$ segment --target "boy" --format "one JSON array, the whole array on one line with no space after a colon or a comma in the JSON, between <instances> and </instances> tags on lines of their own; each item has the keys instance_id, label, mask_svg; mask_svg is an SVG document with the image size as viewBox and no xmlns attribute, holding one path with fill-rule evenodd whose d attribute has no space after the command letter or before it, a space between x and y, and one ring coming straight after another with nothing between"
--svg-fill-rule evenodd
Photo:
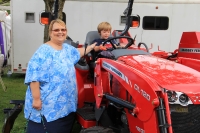
<instances>
[{"instance_id":1,"label":"boy","mask_svg":"<svg viewBox=\"0 0 200 133\"><path fill-rule=\"evenodd\" d=\"M111 32L112 27L111 26L108 22L102 22L98 25L97 29L99 34L100 34L100 38L94 40L92 44L96 43L95 47L94 48L95 54L98 54L100 52L101 57L114 58L111 52L109 51L104 51L108 49L107 48L112 48L112 46L110 47L110 42L106 42L108 43L103 46L104 45L102 45L105 40L109 39ZM110 74L110 82L111 88L114 94L118 96L119 91L118 90L120 89L119 86L120 85L118 81ZM114 44L116 48L121 48L121 46L117 46L116 44L118 43L114 40L111 40L113 44ZM92 69L92 74L94 73Z\"/></svg>"}]
</instances>

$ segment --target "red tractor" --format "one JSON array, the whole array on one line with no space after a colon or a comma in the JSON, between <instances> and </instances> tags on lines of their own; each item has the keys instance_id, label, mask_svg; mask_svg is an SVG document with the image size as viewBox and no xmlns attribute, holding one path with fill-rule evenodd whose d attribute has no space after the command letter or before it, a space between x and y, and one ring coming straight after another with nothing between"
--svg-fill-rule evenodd
<instances>
[{"instance_id":1,"label":"red tractor","mask_svg":"<svg viewBox=\"0 0 200 133\"><path fill-rule=\"evenodd\" d=\"M134 39L129 36L125 36L132 20L129 17L131 13L132 9L133 0L129 0L128 6L125 13L127 17L127 27L117 36L112 37L103 43L110 42L113 48L108 51L112 56L103 56L100 54L96 54L93 52L85 56L75 65L77 81L78 97L77 122L82 126L81 133L132 133L198 133L200 129L200 72L179 63L155 56L149 53L146 46L146 50L135 47L133 47ZM128 39L127 43L123 49L117 49L111 40L122 38ZM97 31L90 31L86 37L86 46L91 44L92 41L99 36ZM138 47L143 44L144 46L146 44L140 42Z\"/></svg>"},{"instance_id":2,"label":"red tractor","mask_svg":"<svg viewBox=\"0 0 200 133\"><path fill-rule=\"evenodd\" d=\"M111 52L114 58L105 58L91 57L98 59L94 62L77 63L76 67L79 97L77 115L77 121L81 124L84 129L81 131L84 133L92 131L101 132L97 130L113 131L119 133L139 132L140 133L186 133L190 132L197 133L200 127L200 117L199 113L200 109L200 95L199 91L200 83L200 73L193 69L175 62L153 56L149 53L142 50L130 49L113 49ZM93 69L94 66L94 78L87 78L90 73L90 69ZM126 44L128 45L124 48L127 48L132 45ZM111 39L116 39L121 37L114 37ZM133 38L130 42L134 42ZM99 126L104 127L106 128L100 128Z\"/></svg>"},{"instance_id":3,"label":"red tractor","mask_svg":"<svg viewBox=\"0 0 200 133\"><path fill-rule=\"evenodd\" d=\"M104 57L93 54L90 55L90 61L87 56L84 63L79 63L75 66L76 68L78 87L78 98L79 96L77 115L77 120L83 127L82 133L92 132L102 132L131 133L129 132L138 133L188 133L190 132L195 133L199 132L200 126L200 117L199 113L200 109L200 73L193 69L184 65L155 56L149 53L148 48L145 43L139 43L136 47L132 45L134 41L127 32L132 20L127 19L126 27L124 31L118 31L113 32L113 37L104 42L104 44L108 41L112 44L113 48L110 52L113 56L112 57ZM116 49L114 43L113 45L111 39L119 39L120 42L127 42L128 44L122 49ZM98 37L98 33L93 31L88 33L86 39L86 44L91 44L91 41ZM132 10L132 0L130 0L126 12ZM145 50L140 48L141 44L145 46ZM128 18L130 14L126 14Z\"/></svg>"},{"instance_id":4,"label":"red tractor","mask_svg":"<svg viewBox=\"0 0 200 133\"><path fill-rule=\"evenodd\" d=\"M145 43L139 43L137 47L133 46L134 39L129 36L127 32L131 22L128 20L126 27L124 31L115 31L112 38L104 42L110 41L114 49L110 51L112 53L113 57L104 57L93 54L90 55L90 60L86 58L84 63L79 63L74 67L76 67L78 87L78 98L79 96L77 115L77 120L83 127L82 133L92 132L106 132L127 133L131 132L140 133L186 133L190 132L195 133L199 132L200 127L200 117L199 113L200 109L200 73L193 69L184 65L155 56L149 53ZM124 49L116 49L111 40L114 39L118 39L122 42L128 42ZM93 31L88 33L86 39L86 44L90 44L93 39L98 38L98 33ZM128 6L127 11L131 10L131 3L134 2L130 0ZM140 45L144 45L146 49L141 49ZM118 32L120 36L114 34Z\"/></svg>"}]
</instances>

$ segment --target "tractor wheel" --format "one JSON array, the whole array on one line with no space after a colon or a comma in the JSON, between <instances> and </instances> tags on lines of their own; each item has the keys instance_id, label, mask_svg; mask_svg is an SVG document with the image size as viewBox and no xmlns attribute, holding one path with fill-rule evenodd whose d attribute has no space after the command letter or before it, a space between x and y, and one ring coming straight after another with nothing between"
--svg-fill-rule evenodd
<instances>
[{"instance_id":1,"label":"tractor wheel","mask_svg":"<svg viewBox=\"0 0 200 133\"><path fill-rule=\"evenodd\" d=\"M112 129L104 127L98 126L93 126L95 127L91 127L86 129L83 129L79 132L82 133L114 133Z\"/></svg>"}]
</instances>

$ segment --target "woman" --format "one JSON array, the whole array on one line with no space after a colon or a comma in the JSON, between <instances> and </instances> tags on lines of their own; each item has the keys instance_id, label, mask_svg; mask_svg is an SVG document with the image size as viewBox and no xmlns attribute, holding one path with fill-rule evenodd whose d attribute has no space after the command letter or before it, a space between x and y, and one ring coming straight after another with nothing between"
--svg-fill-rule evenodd
<instances>
[{"instance_id":1,"label":"woman","mask_svg":"<svg viewBox=\"0 0 200 133\"><path fill-rule=\"evenodd\" d=\"M75 113L77 106L77 92L75 71L74 66L78 61L84 54L84 48L75 48L67 44L63 43L65 40L67 35L67 31L65 23L58 19L52 21L49 28L50 41L46 42L47 43L41 45L29 61L28 66L26 73L25 82L28 86L26 94L25 105L24 114L25 112L25 117L28 121L27 133L46 133L44 132L53 133L68 133L71 131L75 117ZM95 44L87 46L86 53L90 52L95 46Z\"/></svg>"}]
</instances>

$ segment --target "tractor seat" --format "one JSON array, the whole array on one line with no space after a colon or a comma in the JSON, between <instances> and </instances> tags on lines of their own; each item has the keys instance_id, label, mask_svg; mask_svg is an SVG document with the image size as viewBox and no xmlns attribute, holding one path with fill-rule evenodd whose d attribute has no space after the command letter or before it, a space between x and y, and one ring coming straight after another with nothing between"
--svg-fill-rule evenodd
<instances>
[{"instance_id":1,"label":"tractor seat","mask_svg":"<svg viewBox=\"0 0 200 133\"><path fill-rule=\"evenodd\" d=\"M77 43L73 42L73 40L67 38L64 42L65 43L66 43L76 48L78 48L79 42L75 42Z\"/></svg>"},{"instance_id":2,"label":"tractor seat","mask_svg":"<svg viewBox=\"0 0 200 133\"><path fill-rule=\"evenodd\" d=\"M99 31L89 31L86 36L86 39L85 44L91 45L94 40L100 38L100 36L98 32Z\"/></svg>"},{"instance_id":3,"label":"tractor seat","mask_svg":"<svg viewBox=\"0 0 200 133\"><path fill-rule=\"evenodd\" d=\"M99 31L89 31L86 36L86 38L85 45L89 45L87 46L91 45L94 40L100 38L100 36L98 32ZM94 50L92 50L88 56L91 56L92 58L92 62L96 62L95 61L96 54Z\"/></svg>"},{"instance_id":4,"label":"tractor seat","mask_svg":"<svg viewBox=\"0 0 200 133\"><path fill-rule=\"evenodd\" d=\"M85 45L86 46L87 44L87 46L91 45L94 40L98 38L100 38L100 36L98 32L99 31L89 31L86 36ZM96 52L93 50L87 55L92 58L91 62L89 64L90 70L90 74L92 78L94 75L94 69L96 64L95 63Z\"/></svg>"}]
</instances>

